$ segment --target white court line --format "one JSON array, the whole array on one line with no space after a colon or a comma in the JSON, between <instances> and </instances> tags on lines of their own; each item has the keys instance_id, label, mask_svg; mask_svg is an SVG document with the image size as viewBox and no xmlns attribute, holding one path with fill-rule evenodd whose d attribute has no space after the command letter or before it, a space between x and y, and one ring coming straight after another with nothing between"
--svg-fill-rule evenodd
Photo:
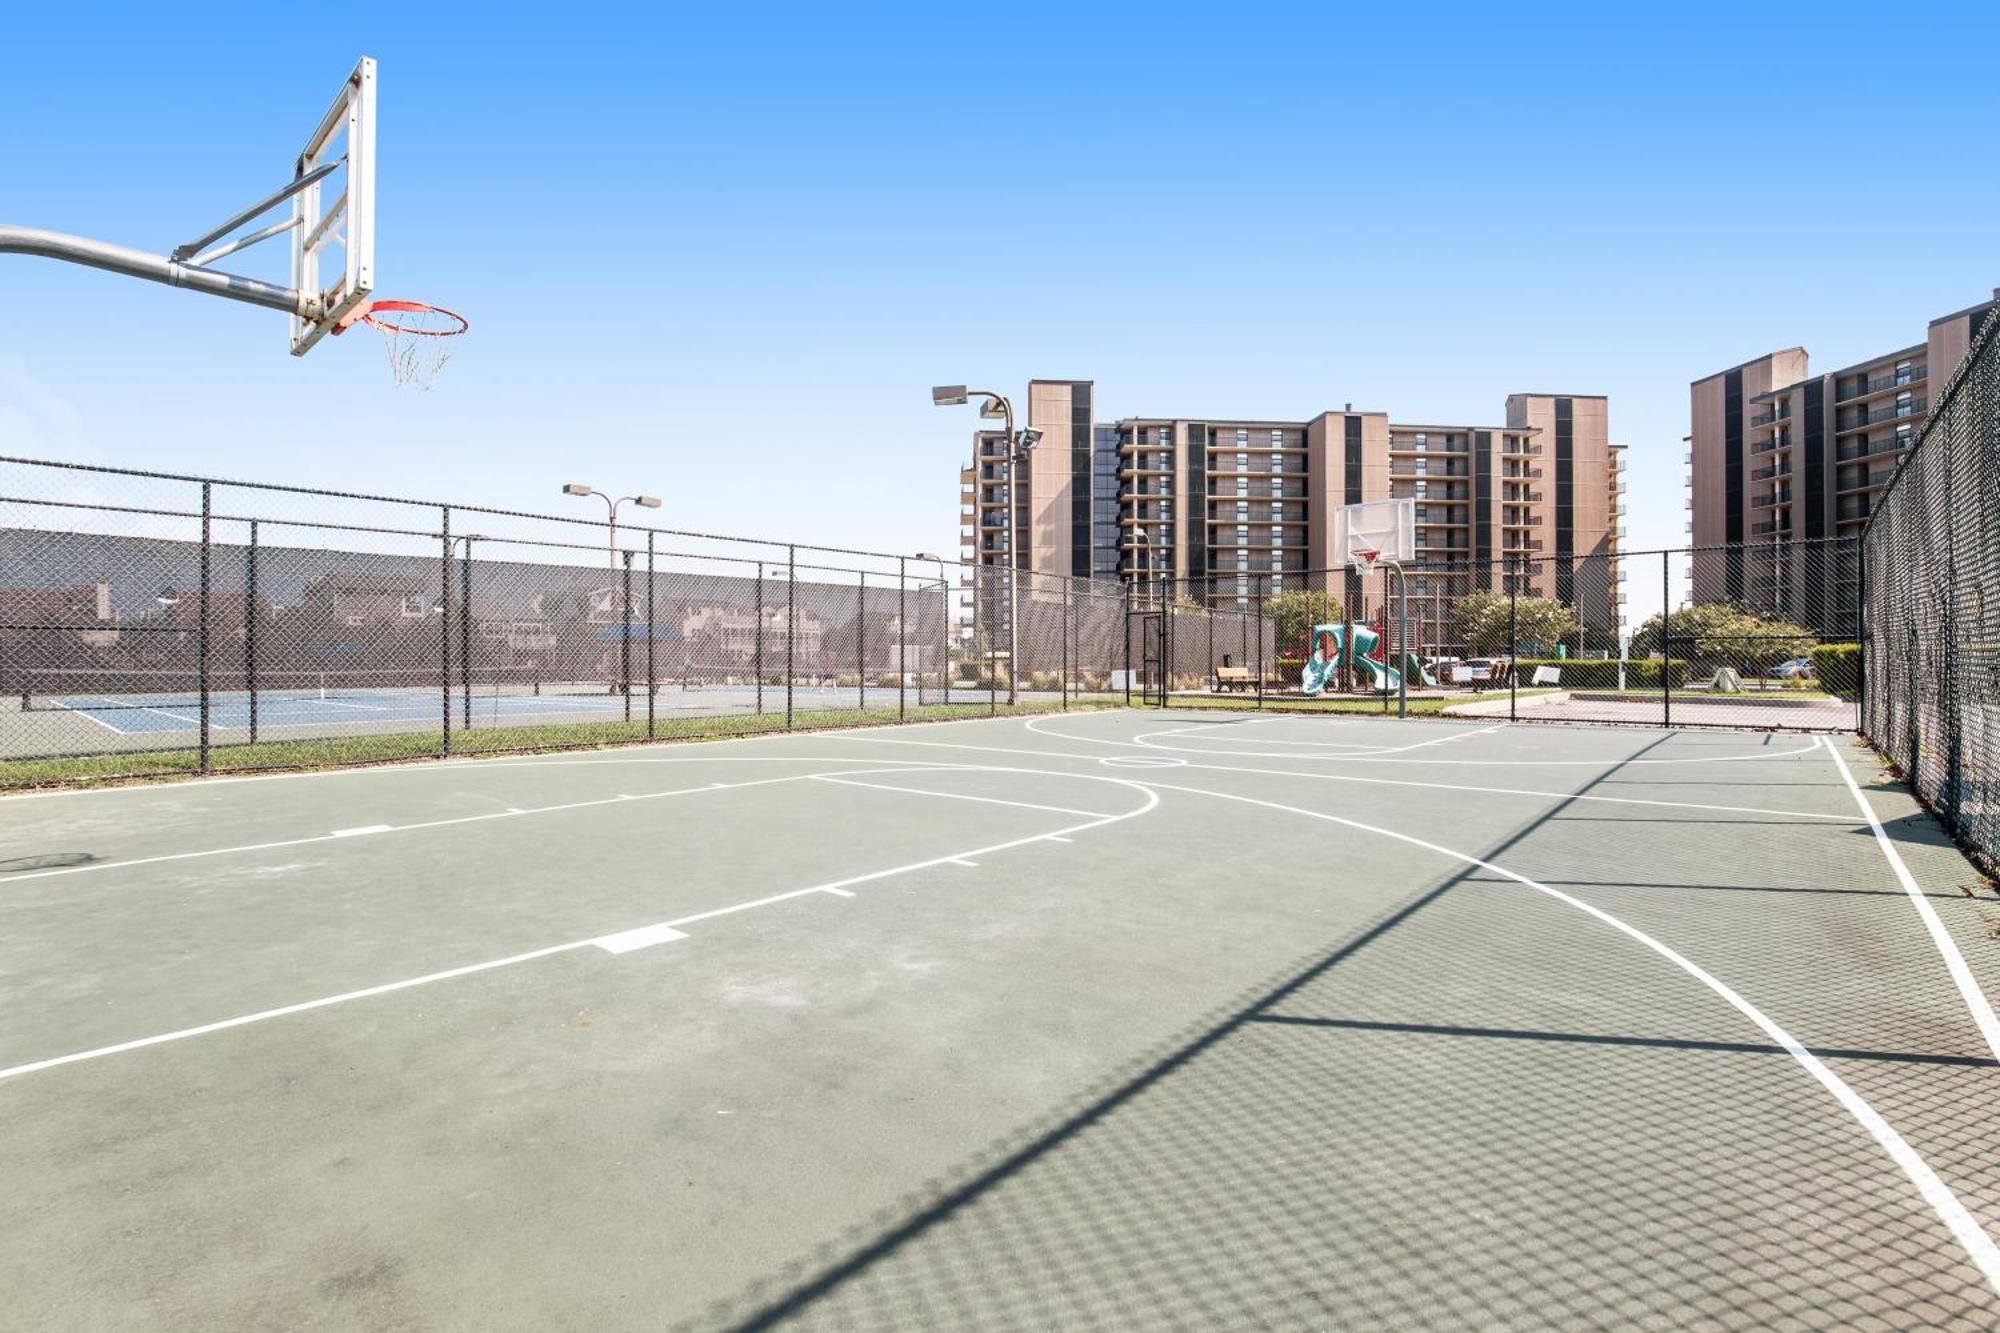
<instances>
[{"instance_id":1,"label":"white court line","mask_svg":"<svg viewBox=\"0 0 2000 1333\"><path fill-rule=\"evenodd\" d=\"M1646 947L1707 987L1780 1045L1825 1088L1874 1139L1904 1173L1961 1244L1996 1293L2000 1293L2000 1250L1970 1211L1899 1133L1841 1078L1783 1028L1735 990L1664 943L1590 903L1484 859L1405 834L1324 813L1245 796L1157 782L1158 787L1255 805L1334 823L1389 838L1503 876L1595 918Z\"/></svg>"},{"instance_id":2,"label":"white court line","mask_svg":"<svg viewBox=\"0 0 2000 1333\"><path fill-rule=\"evenodd\" d=\"M57 700L57 711L71 713L81 717L117 735L123 736L133 734L113 725L101 718L89 707L78 707L65 700Z\"/></svg>"},{"instance_id":3,"label":"white court line","mask_svg":"<svg viewBox=\"0 0 2000 1333\"><path fill-rule=\"evenodd\" d=\"M665 925L654 925L600 937L591 942L599 948L611 954L621 954L688 937L685 933Z\"/></svg>"},{"instance_id":4,"label":"white court line","mask_svg":"<svg viewBox=\"0 0 2000 1333\"><path fill-rule=\"evenodd\" d=\"M1901 886L1905 889L1974 1021L1995 1058L2000 1060L2000 1021L1958 947L1897 850L1872 806L1868 802L1838 748L1830 739L1820 738L1839 770L1843 780Z\"/></svg>"},{"instance_id":5,"label":"white court line","mask_svg":"<svg viewBox=\"0 0 2000 1333\"><path fill-rule=\"evenodd\" d=\"M1276 738L1245 738L1254 744L1277 744L1301 747L1331 748L1335 746L1358 750L1359 754L1275 755L1267 757L1311 759L1316 758L1335 761L1399 753L1452 742L1502 729L1504 724L1454 732L1413 744L1394 747L1378 747L1355 743L1280 740ZM1143 732L1134 736L1132 743L1150 748L1188 754L1204 754L1220 757L1231 757L1229 749L1205 750L1185 745L1161 746L1146 744L1154 737L1182 735L1193 728L1176 728L1167 730ZM1225 747L1233 744L1232 737L1216 736L1216 740ZM1240 756L1256 757L1255 752L1237 751Z\"/></svg>"},{"instance_id":6,"label":"white court line","mask_svg":"<svg viewBox=\"0 0 2000 1333\"><path fill-rule=\"evenodd\" d=\"M1580 760L1486 760L1401 758L1369 756L1327 756L1359 763L1441 765L1495 767L1573 766L1596 767L1643 765L1679 765L1705 763L1759 761L1802 756L1815 752L1817 745L1810 745L1796 750L1732 755L1680 758ZM1033 717L1025 719L1026 729L1058 740L1171 752L1177 747L1154 745L1077 735L1043 729L1035 724L1049 719ZM1287 754L1239 751L1236 757L1262 757L1284 759L1296 757ZM1213 753L1179 747L1183 753Z\"/></svg>"},{"instance_id":7,"label":"white court line","mask_svg":"<svg viewBox=\"0 0 2000 1333\"><path fill-rule=\"evenodd\" d=\"M600 940L678 928L818 893L851 899L851 887L949 863L970 864L965 858L1001 852L1063 835L1076 834L1148 814L1161 803L1158 793L1136 782L1099 775L1050 774L1044 771L978 765L976 771L1075 777L1129 787L1145 795L1144 803L1132 810L1060 828L1052 834L1036 834L776 894L607 935L598 935L489 961L472 964L111 1045L0 1069L0 1081L67 1065L74 1064L453 979L600 945ZM794 781L812 775L798 775L769 781ZM904 771L929 771L926 767L905 767Z\"/></svg>"},{"instance_id":8,"label":"white court line","mask_svg":"<svg viewBox=\"0 0 2000 1333\"><path fill-rule=\"evenodd\" d=\"M943 729L990 722L987 716L914 722L889 722L827 729L769 730L743 735L693 739L673 737L615 742L594 750L591 758L541 758L517 752L459 755L341 768L259 773L230 773L207 776L156 775L114 785L0 792L0 810L12 803L189 791L234 784L293 782L431 774L441 770L495 772L521 768L633 763L742 761L751 757L688 753L687 757L633 758L614 757L629 751L698 751L721 746L760 746L778 742L857 738L859 733ZM756 757L773 762L825 761L830 756L810 754ZM326 722L322 725L362 725L358 723ZM154 734L119 731L121 735ZM856 759L851 762L895 762ZM741 716L769 716L746 712Z\"/></svg>"},{"instance_id":9,"label":"white court line","mask_svg":"<svg viewBox=\"0 0 2000 1333\"><path fill-rule=\"evenodd\" d=\"M915 789L879 783L858 781L841 777L822 777L815 775L812 780L837 785L868 788L936 798L976 802L1083 817L1102 817L1103 812L1061 807L983 796L924 789Z\"/></svg>"},{"instance_id":10,"label":"white court line","mask_svg":"<svg viewBox=\"0 0 2000 1333\"><path fill-rule=\"evenodd\" d=\"M1852 824L1856 822L1852 816L1820 812L1636 798L1626 798L1571 792L1499 788L1478 785L1189 762L1177 771L1208 771L1426 790L1450 791L1742 814L1779 816ZM885 745L901 745L1100 762L1097 756L1024 748L975 745L959 742L919 741L896 737L853 737L857 741ZM1614 768L1627 761L1607 761L1602 767Z\"/></svg>"},{"instance_id":11,"label":"white court line","mask_svg":"<svg viewBox=\"0 0 2000 1333\"><path fill-rule=\"evenodd\" d=\"M650 793L637 797L625 795L539 807L486 812L471 815L399 825L374 825L331 833L261 843L205 849L39 871L7 876L7 884L37 879L250 852L265 851L324 842L358 834L400 833L458 826L523 816L564 812L624 803L634 800L648 800L800 781L816 776L812 774L795 774L723 785L714 784ZM818 762L844 762L836 759L822 759Z\"/></svg>"}]
</instances>

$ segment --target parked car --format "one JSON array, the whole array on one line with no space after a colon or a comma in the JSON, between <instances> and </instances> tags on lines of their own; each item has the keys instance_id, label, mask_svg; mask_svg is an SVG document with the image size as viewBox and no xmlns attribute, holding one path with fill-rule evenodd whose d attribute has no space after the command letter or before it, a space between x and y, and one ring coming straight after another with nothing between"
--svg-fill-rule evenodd
<instances>
[{"instance_id":1,"label":"parked car","mask_svg":"<svg viewBox=\"0 0 2000 1333\"><path fill-rule=\"evenodd\" d=\"M1799 657L1779 664L1771 668L1767 673L1770 678L1787 680L1809 678L1812 674L1812 663L1810 657Z\"/></svg>"}]
</instances>

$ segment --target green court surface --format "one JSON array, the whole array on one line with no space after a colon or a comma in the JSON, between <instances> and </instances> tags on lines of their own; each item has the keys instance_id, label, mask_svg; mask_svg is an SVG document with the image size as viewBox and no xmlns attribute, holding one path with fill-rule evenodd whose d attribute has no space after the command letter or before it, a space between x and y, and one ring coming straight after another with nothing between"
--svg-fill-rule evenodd
<instances>
[{"instance_id":1,"label":"green court surface","mask_svg":"<svg viewBox=\"0 0 2000 1333\"><path fill-rule=\"evenodd\" d=\"M2000 1153L1994 1152L2000 901L1860 744L1823 736L1120 710L0 798L0 1323L20 1328L710 1328L1994 1327L2000 1324Z\"/></svg>"}]
</instances>

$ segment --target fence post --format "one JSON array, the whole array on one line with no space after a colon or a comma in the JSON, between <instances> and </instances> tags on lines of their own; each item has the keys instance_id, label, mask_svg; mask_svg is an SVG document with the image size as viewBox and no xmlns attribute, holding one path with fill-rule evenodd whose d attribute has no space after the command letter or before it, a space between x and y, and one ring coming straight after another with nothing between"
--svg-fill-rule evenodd
<instances>
[{"instance_id":1,"label":"fence post","mask_svg":"<svg viewBox=\"0 0 2000 1333\"><path fill-rule=\"evenodd\" d=\"M649 530L647 536L647 598L646 627L648 635L646 653L647 670L646 731L648 740L654 740L656 733L656 698L658 686L657 667L656 532ZM684 649L682 666L684 687L689 663Z\"/></svg>"},{"instance_id":2,"label":"fence post","mask_svg":"<svg viewBox=\"0 0 2000 1333\"><path fill-rule=\"evenodd\" d=\"M1517 660L1518 628L1517 614L1518 608L1518 590L1520 562L1518 556L1508 569L1507 579L1509 604L1508 639L1506 656L1509 691L1509 721L1518 720L1518 677Z\"/></svg>"},{"instance_id":3,"label":"fence post","mask_svg":"<svg viewBox=\"0 0 2000 1333\"><path fill-rule=\"evenodd\" d=\"M908 664L907 660L908 637L906 589L906 557L898 556L898 583L897 650L896 655L899 722L906 720L906 703Z\"/></svg>"},{"instance_id":4,"label":"fence post","mask_svg":"<svg viewBox=\"0 0 2000 1333\"><path fill-rule=\"evenodd\" d=\"M753 631L753 672L755 676L756 711L760 716L764 710L763 698L764 682L763 641L763 598L762 589L764 569L764 563L761 559L756 562Z\"/></svg>"},{"instance_id":5,"label":"fence post","mask_svg":"<svg viewBox=\"0 0 2000 1333\"><path fill-rule=\"evenodd\" d=\"M1132 655L1131 651L1132 583L1129 579L1124 584L1124 661L1123 665L1124 701L1126 707L1131 707Z\"/></svg>"},{"instance_id":6,"label":"fence post","mask_svg":"<svg viewBox=\"0 0 2000 1333\"><path fill-rule=\"evenodd\" d=\"M1071 615L1070 604L1074 588L1074 579L1064 579L1062 586L1063 594L1060 609L1059 700L1062 711L1067 711L1069 691L1070 661L1070 633Z\"/></svg>"},{"instance_id":7,"label":"fence post","mask_svg":"<svg viewBox=\"0 0 2000 1333\"><path fill-rule=\"evenodd\" d=\"M997 715L997 632L998 628L997 621L989 626L988 637L989 641L988 664L989 686L989 716ZM1010 604L1007 609L1009 617L1014 613L1014 609ZM997 596L988 604L997 603ZM1009 576L1011 587L1012 573L1010 568ZM1011 513L1009 523L1014 522ZM988 578L989 584L994 581ZM989 620L994 619L989 614Z\"/></svg>"},{"instance_id":8,"label":"fence post","mask_svg":"<svg viewBox=\"0 0 2000 1333\"><path fill-rule=\"evenodd\" d=\"M211 753L210 644L210 606L212 598L212 483L202 482L202 515L197 637L197 663L199 698L199 764L201 773L208 774L212 770Z\"/></svg>"},{"instance_id":9,"label":"fence post","mask_svg":"<svg viewBox=\"0 0 2000 1333\"><path fill-rule=\"evenodd\" d=\"M1264 706L1265 683L1264 642L1263 634L1264 622L1264 582L1259 578L1253 585L1253 608L1255 619L1255 664L1257 708L1260 712ZM1280 652L1282 645L1274 645Z\"/></svg>"},{"instance_id":10,"label":"fence post","mask_svg":"<svg viewBox=\"0 0 2000 1333\"><path fill-rule=\"evenodd\" d=\"M1854 613L1855 640L1857 645L1855 686L1857 703L1857 723L1862 734L1874 738L1870 720L1870 700L1868 686L1868 659L1870 655L1867 630L1868 582L1867 570L1866 530L1855 543L1855 554L1857 567L1856 602Z\"/></svg>"},{"instance_id":11,"label":"fence post","mask_svg":"<svg viewBox=\"0 0 2000 1333\"><path fill-rule=\"evenodd\" d=\"M1662 567L1662 606L1660 632L1663 726L1671 727L1671 700L1672 690L1670 616L1671 609L1670 576L1671 553L1663 551L1661 555Z\"/></svg>"},{"instance_id":12,"label":"fence post","mask_svg":"<svg viewBox=\"0 0 2000 1333\"><path fill-rule=\"evenodd\" d=\"M785 706L786 730L792 730L794 723L794 701L793 694L796 630L796 545L787 545L787 566L786 653Z\"/></svg>"},{"instance_id":13,"label":"fence post","mask_svg":"<svg viewBox=\"0 0 2000 1333\"><path fill-rule=\"evenodd\" d=\"M633 551L628 549L621 552L620 615L620 673L619 686L623 701L623 720L628 723L632 720L631 697L630 689L632 681L631 664L631 616Z\"/></svg>"},{"instance_id":14,"label":"fence post","mask_svg":"<svg viewBox=\"0 0 2000 1333\"><path fill-rule=\"evenodd\" d=\"M451 588L450 569L452 553L449 506L441 506L440 600L439 612L441 712L442 716L441 753L446 758L452 754L452 739L450 655Z\"/></svg>"},{"instance_id":15,"label":"fence post","mask_svg":"<svg viewBox=\"0 0 2000 1333\"><path fill-rule=\"evenodd\" d=\"M865 646L866 588L864 570L858 573L857 596L857 615L855 623L857 670L858 704L859 710L866 711L866 666L867 656Z\"/></svg>"},{"instance_id":16,"label":"fence post","mask_svg":"<svg viewBox=\"0 0 2000 1333\"><path fill-rule=\"evenodd\" d=\"M471 659L472 637L472 581L473 535L467 534L462 538L465 549L460 568L460 658L459 662L462 730L472 730L472 677Z\"/></svg>"},{"instance_id":17,"label":"fence post","mask_svg":"<svg viewBox=\"0 0 2000 1333\"><path fill-rule=\"evenodd\" d=\"M246 597L244 630L246 687L247 691L249 744L254 745L258 742L259 726L259 699L257 665L257 561L259 530L258 519L249 521L249 542L246 553Z\"/></svg>"}]
</instances>

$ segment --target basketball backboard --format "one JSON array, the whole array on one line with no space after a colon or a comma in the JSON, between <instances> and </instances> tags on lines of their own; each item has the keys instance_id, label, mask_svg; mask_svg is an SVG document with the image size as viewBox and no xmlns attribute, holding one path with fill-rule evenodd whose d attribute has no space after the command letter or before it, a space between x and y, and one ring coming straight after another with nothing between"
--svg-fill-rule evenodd
<instances>
[{"instance_id":1,"label":"basketball backboard","mask_svg":"<svg viewBox=\"0 0 2000 1333\"><path fill-rule=\"evenodd\" d=\"M1345 505L1334 510L1332 559L1337 566L1371 568L1378 562L1406 563L1415 560L1415 501L1410 497Z\"/></svg>"},{"instance_id":2,"label":"basketball backboard","mask_svg":"<svg viewBox=\"0 0 2000 1333\"><path fill-rule=\"evenodd\" d=\"M296 160L292 177L295 184L332 165L335 169L312 180L292 196L292 286L306 299L289 323L292 355L303 355L367 300L374 287L376 87L376 61L364 56L342 86Z\"/></svg>"}]
</instances>

